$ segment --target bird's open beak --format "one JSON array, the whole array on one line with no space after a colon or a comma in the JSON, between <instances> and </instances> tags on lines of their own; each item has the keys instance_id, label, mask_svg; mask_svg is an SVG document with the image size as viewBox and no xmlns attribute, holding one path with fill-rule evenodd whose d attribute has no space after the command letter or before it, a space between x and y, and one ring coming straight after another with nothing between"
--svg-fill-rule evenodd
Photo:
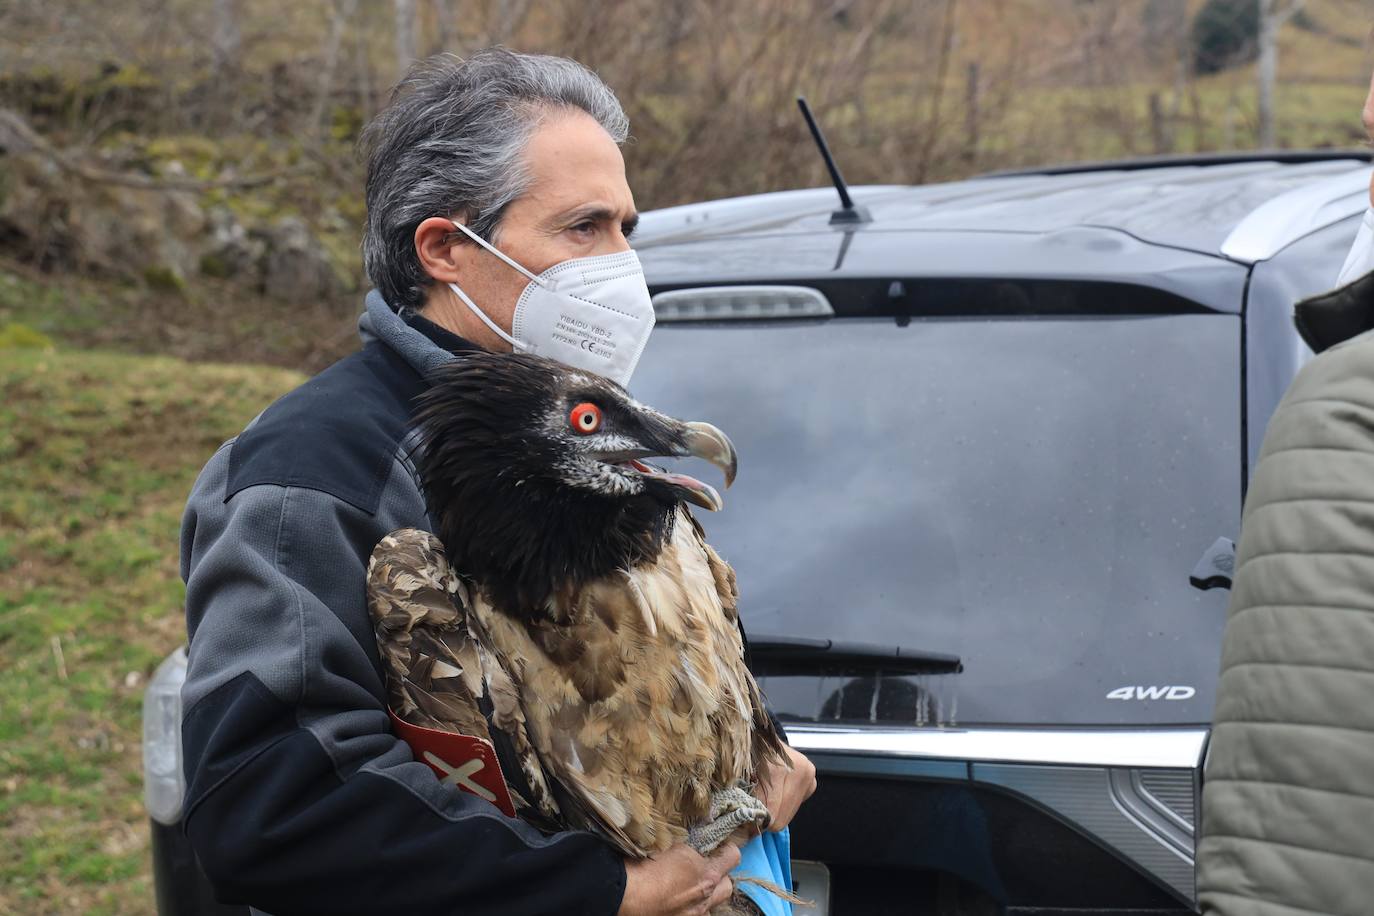
<instances>
[{"instance_id":1,"label":"bird's open beak","mask_svg":"<svg viewBox=\"0 0 1374 916\"><path fill-rule=\"evenodd\" d=\"M698 457L710 462L720 468L724 472L726 489L732 484L737 472L738 462L736 450L728 437L714 425L698 421L684 422L683 449L677 457ZM656 476L660 482L670 485L681 499L708 510L719 511L723 506L723 501L715 489L687 475L662 472Z\"/></svg>"},{"instance_id":2,"label":"bird's open beak","mask_svg":"<svg viewBox=\"0 0 1374 916\"><path fill-rule=\"evenodd\" d=\"M736 476L738 464L737 454L731 441L720 429L709 423L695 421L682 424L681 445L661 457L698 457L710 462L724 471L726 488L732 484ZM644 464L639 458L659 457L659 453L646 450L602 456L602 460L612 460L623 463L634 471L671 488L680 499L711 511L719 511L723 506L723 500L714 488L688 475L673 473Z\"/></svg>"},{"instance_id":3,"label":"bird's open beak","mask_svg":"<svg viewBox=\"0 0 1374 916\"><path fill-rule=\"evenodd\" d=\"M636 471L671 489L678 498L711 511L719 511L723 506L723 501L716 490L710 486L688 475L672 473L648 466L637 460L633 460L627 463Z\"/></svg>"}]
</instances>

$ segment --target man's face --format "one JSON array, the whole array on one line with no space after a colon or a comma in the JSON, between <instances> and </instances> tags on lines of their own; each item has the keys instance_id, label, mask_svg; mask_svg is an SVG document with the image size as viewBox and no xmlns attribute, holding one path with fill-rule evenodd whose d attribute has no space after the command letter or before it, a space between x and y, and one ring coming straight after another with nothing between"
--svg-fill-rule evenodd
<instances>
[{"instance_id":1,"label":"man's face","mask_svg":"<svg viewBox=\"0 0 1374 916\"><path fill-rule=\"evenodd\" d=\"M629 248L627 239L638 218L620 150L603 128L590 116L580 111L553 111L534 132L524 154L531 183L526 193L507 207L492 243L535 275L566 259L620 252ZM455 237L444 245L457 275L454 281L495 322L509 333L516 303L528 281L524 276L449 226ZM511 349L462 304L443 281L430 287L424 314L490 350L501 351Z\"/></svg>"}]
</instances>

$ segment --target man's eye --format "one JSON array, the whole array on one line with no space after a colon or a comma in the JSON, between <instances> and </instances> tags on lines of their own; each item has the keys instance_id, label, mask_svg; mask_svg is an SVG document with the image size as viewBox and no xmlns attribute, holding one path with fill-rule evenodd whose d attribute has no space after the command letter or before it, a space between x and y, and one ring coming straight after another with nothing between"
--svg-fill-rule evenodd
<instances>
[{"instance_id":1,"label":"man's eye","mask_svg":"<svg viewBox=\"0 0 1374 916\"><path fill-rule=\"evenodd\" d=\"M592 222L585 222L574 225L570 228L574 231L583 234L589 234L595 231L596 225Z\"/></svg>"}]
</instances>

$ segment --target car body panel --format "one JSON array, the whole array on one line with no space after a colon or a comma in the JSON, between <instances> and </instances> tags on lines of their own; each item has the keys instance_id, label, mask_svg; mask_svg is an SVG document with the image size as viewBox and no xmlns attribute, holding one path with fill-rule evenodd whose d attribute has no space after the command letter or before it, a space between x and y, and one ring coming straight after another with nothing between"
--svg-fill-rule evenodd
<instances>
[{"instance_id":1,"label":"car body panel","mask_svg":"<svg viewBox=\"0 0 1374 916\"><path fill-rule=\"evenodd\" d=\"M1301 299L1333 288L1337 273L1353 243L1363 210L1298 240L1253 267L1248 291L1246 318L1247 467L1255 466L1268 420L1298 369L1313 355L1293 327L1293 305Z\"/></svg>"},{"instance_id":2,"label":"car body panel","mask_svg":"<svg viewBox=\"0 0 1374 916\"><path fill-rule=\"evenodd\" d=\"M1015 279L1118 283L1160 289L1215 311L1240 313L1248 271L1244 265L1183 250L1146 244L1119 230L1090 227L1068 227L1045 233L993 230L893 231L871 226L847 232L825 226L804 236L782 235L729 236L642 246L637 250L653 291L696 285L723 285L735 283L816 283L862 277L917 282L920 278ZM914 307L919 311L919 290L913 285Z\"/></svg>"},{"instance_id":3,"label":"car body panel","mask_svg":"<svg viewBox=\"0 0 1374 916\"><path fill-rule=\"evenodd\" d=\"M1111 169L1052 175L1036 173L985 177L912 187L872 186L851 188L856 203L867 208L873 219L859 231L1020 232L1042 234L1083 227L1113 229L1155 245L1217 255L1245 218L1290 193L1335 181L1327 223L1348 215L1351 204L1345 199L1368 186L1369 161L1352 157L1293 164L1262 160L1213 165L1184 164L1148 169ZM642 248L697 239L767 235L814 235L830 228L828 220L837 203L831 189L807 189L675 207L646 214L635 247ZM1283 211L1259 215L1263 225L1283 221ZM1322 223L1301 223L1310 232Z\"/></svg>"}]
</instances>

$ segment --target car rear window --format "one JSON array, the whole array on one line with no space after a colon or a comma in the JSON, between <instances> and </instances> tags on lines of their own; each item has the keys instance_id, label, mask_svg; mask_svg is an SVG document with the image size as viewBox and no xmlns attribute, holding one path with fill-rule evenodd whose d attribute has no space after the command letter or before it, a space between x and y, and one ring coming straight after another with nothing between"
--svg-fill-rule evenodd
<instances>
[{"instance_id":1,"label":"car rear window","mask_svg":"<svg viewBox=\"0 0 1374 916\"><path fill-rule=\"evenodd\" d=\"M1210 720L1227 592L1194 590L1187 576L1216 537L1237 534L1241 495L1239 319L1234 315L1184 314L1131 317L875 319L659 325L631 385L637 397L680 418L711 421L730 434L740 453L739 476L720 513L698 512L713 543L738 572L742 615L750 636L787 635L894 644L961 656L963 673L920 677L771 677L763 683L772 705L785 718L927 724L1056 724L1194 723Z\"/></svg>"}]
</instances>

